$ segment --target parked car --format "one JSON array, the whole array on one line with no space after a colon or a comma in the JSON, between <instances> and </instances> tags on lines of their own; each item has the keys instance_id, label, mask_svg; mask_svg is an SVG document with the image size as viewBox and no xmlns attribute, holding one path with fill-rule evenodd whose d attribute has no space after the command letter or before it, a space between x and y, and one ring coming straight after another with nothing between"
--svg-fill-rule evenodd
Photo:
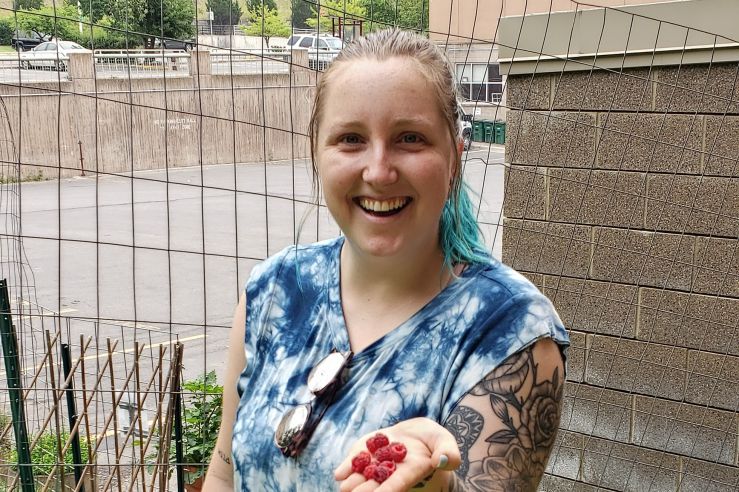
<instances>
[{"instance_id":1,"label":"parked car","mask_svg":"<svg viewBox=\"0 0 739 492\"><path fill-rule=\"evenodd\" d=\"M79 51L88 51L79 44L69 41L53 41L51 42L45 42L40 44L30 51L20 53L20 59L21 67L27 69L41 67L47 67L62 71L66 70L69 57L69 53Z\"/></svg>"},{"instance_id":2,"label":"parked car","mask_svg":"<svg viewBox=\"0 0 739 492\"><path fill-rule=\"evenodd\" d=\"M296 35L293 35L288 38L287 47L308 49L312 48L317 50L334 51L338 51L342 49L343 45L341 39L330 35L324 35L318 36L314 34L300 34Z\"/></svg>"},{"instance_id":3,"label":"parked car","mask_svg":"<svg viewBox=\"0 0 739 492\"><path fill-rule=\"evenodd\" d=\"M470 148L472 140L472 116L465 113L463 106L459 105L460 116L461 120L462 135L464 144L464 150L468 150Z\"/></svg>"},{"instance_id":4,"label":"parked car","mask_svg":"<svg viewBox=\"0 0 739 492\"><path fill-rule=\"evenodd\" d=\"M197 41L192 39L183 40L177 39L163 39L157 38L154 43L154 47L157 48L161 47L165 49L177 49L184 50L189 52L195 47L197 46Z\"/></svg>"},{"instance_id":5,"label":"parked car","mask_svg":"<svg viewBox=\"0 0 739 492\"><path fill-rule=\"evenodd\" d=\"M303 49L308 50L309 67L312 69L324 70L336 57L343 46L342 40L336 37L329 35L303 34L293 34L288 40L286 45L287 49Z\"/></svg>"},{"instance_id":6,"label":"parked car","mask_svg":"<svg viewBox=\"0 0 739 492\"><path fill-rule=\"evenodd\" d=\"M16 31L16 35L11 38L11 45L14 50L21 52L32 49L42 43L51 40L51 36L45 35L39 35L36 33L28 33L21 31Z\"/></svg>"}]
</instances>

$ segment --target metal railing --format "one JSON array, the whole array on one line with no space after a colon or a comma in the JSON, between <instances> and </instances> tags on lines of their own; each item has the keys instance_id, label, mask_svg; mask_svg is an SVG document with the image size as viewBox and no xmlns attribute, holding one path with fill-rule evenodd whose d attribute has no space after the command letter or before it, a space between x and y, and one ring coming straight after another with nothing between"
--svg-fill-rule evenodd
<instances>
[{"instance_id":1,"label":"metal railing","mask_svg":"<svg viewBox=\"0 0 739 492\"><path fill-rule=\"evenodd\" d=\"M210 52L211 66L211 73L215 75L234 74L257 74L262 72L266 74L285 73L289 71L291 60L291 56L290 51L272 50L215 50Z\"/></svg>"},{"instance_id":2,"label":"metal railing","mask_svg":"<svg viewBox=\"0 0 739 492\"><path fill-rule=\"evenodd\" d=\"M23 83L30 82L68 80L67 66L68 60L65 56L50 52L47 55L34 54L32 59L27 55L16 53L4 53L0 54L0 82L10 83L19 81Z\"/></svg>"},{"instance_id":3,"label":"metal railing","mask_svg":"<svg viewBox=\"0 0 739 492\"><path fill-rule=\"evenodd\" d=\"M93 55L97 75L104 78L133 77L142 77L156 75L179 76L189 76L190 54L183 50L142 49L138 50L95 50Z\"/></svg>"}]
</instances>

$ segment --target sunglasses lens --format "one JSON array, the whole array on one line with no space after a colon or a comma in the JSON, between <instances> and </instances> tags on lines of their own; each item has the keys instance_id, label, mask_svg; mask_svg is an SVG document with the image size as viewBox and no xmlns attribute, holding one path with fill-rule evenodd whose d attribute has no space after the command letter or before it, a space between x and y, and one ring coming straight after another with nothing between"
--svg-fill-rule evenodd
<instances>
[{"instance_id":1,"label":"sunglasses lens","mask_svg":"<svg viewBox=\"0 0 739 492\"><path fill-rule=\"evenodd\" d=\"M304 404L293 408L285 413L278 426L274 437L276 446L282 450L287 450L289 446L293 443L295 439L305 427L311 412L311 408L309 404Z\"/></svg>"},{"instance_id":2,"label":"sunglasses lens","mask_svg":"<svg viewBox=\"0 0 739 492\"><path fill-rule=\"evenodd\" d=\"M307 382L308 388L314 394L319 395L336 380L345 365L347 360L347 356L339 352L333 352L319 362L309 373Z\"/></svg>"}]
</instances>

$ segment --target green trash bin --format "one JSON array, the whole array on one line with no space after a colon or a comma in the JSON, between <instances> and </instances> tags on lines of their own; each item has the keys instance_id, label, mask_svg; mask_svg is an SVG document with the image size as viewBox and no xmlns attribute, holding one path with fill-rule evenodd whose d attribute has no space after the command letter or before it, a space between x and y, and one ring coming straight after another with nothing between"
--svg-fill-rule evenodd
<instances>
[{"instance_id":1,"label":"green trash bin","mask_svg":"<svg viewBox=\"0 0 739 492\"><path fill-rule=\"evenodd\" d=\"M494 127L495 123L492 121L484 121L484 142L489 143L494 143Z\"/></svg>"},{"instance_id":2,"label":"green trash bin","mask_svg":"<svg viewBox=\"0 0 739 492\"><path fill-rule=\"evenodd\" d=\"M473 129L472 140L476 142L484 142L484 126L482 121L473 121Z\"/></svg>"},{"instance_id":3,"label":"green trash bin","mask_svg":"<svg viewBox=\"0 0 739 492\"><path fill-rule=\"evenodd\" d=\"M495 133L494 142L501 145L505 144L505 129L506 125L505 122L496 122L495 127Z\"/></svg>"}]
</instances>

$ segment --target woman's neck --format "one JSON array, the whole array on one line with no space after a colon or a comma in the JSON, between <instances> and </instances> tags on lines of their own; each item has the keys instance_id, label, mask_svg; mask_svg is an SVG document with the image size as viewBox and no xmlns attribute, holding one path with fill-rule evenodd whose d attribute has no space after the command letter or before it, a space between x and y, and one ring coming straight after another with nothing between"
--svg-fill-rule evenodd
<instances>
[{"instance_id":1,"label":"woman's neck","mask_svg":"<svg viewBox=\"0 0 739 492\"><path fill-rule=\"evenodd\" d=\"M341 252L341 274L342 290L349 289L354 292L364 292L368 297L375 298L379 297L390 298L412 294L423 296L443 290L452 277L450 270L444 264L443 252L437 247L421 252L417 251L407 257L375 257L361 253L346 239Z\"/></svg>"}]
</instances>

